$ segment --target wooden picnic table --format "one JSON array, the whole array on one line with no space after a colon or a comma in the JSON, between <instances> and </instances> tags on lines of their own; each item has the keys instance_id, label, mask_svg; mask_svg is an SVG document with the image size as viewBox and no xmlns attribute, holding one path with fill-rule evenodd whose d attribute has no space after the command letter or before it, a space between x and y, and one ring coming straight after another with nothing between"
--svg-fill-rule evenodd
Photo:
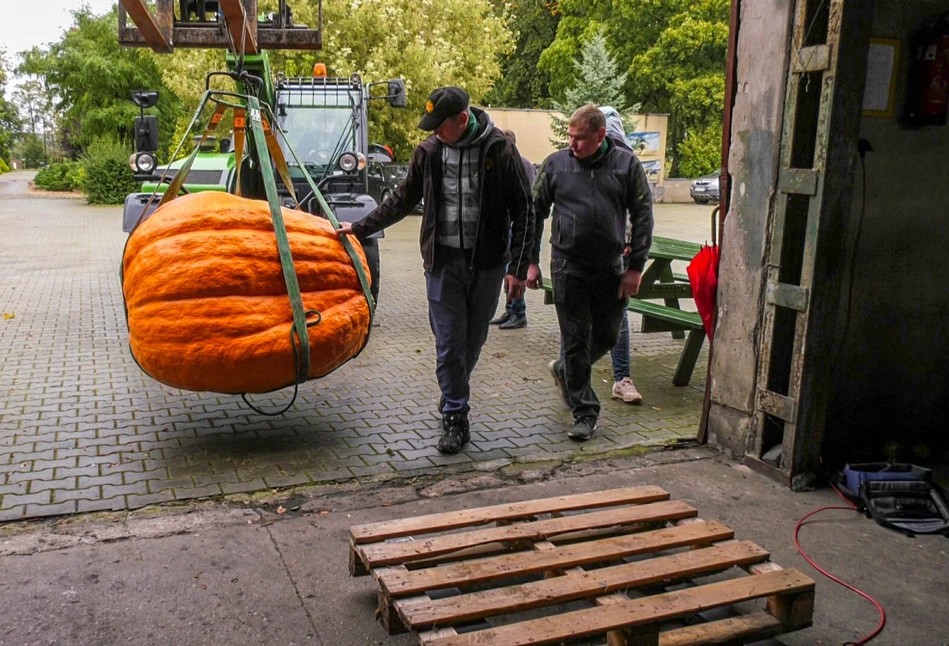
<instances>
[{"instance_id":1,"label":"wooden picnic table","mask_svg":"<svg viewBox=\"0 0 949 646\"><path fill-rule=\"evenodd\" d=\"M663 237L654 237L638 295L630 300L627 309L642 315L641 333L672 332L673 338L686 339L673 379L673 384L679 386L688 385L706 335L699 313L681 310L679 300L693 298L687 275L674 273L672 267L674 261L691 261L701 248L700 244ZM545 279L543 285L545 292L545 304L553 303L550 280ZM649 301L663 299L663 305Z\"/></svg>"}]
</instances>

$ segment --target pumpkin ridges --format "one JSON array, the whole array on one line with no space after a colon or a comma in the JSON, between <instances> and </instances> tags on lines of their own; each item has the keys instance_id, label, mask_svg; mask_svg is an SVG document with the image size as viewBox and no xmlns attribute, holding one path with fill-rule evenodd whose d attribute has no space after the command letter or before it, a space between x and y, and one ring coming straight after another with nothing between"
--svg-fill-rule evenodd
<instances>
[{"instance_id":1,"label":"pumpkin ridges","mask_svg":"<svg viewBox=\"0 0 949 646\"><path fill-rule=\"evenodd\" d=\"M201 307L200 313L190 315L190 322L194 324L193 328L185 331L178 324L180 320L171 308L166 307L167 301L142 304L135 308L131 322L148 327L148 338L155 342L163 342L178 336L182 336L182 343L192 342L196 343L217 334L228 338L247 336L276 328L286 331L292 319L292 312L286 295L279 296L232 296L215 299L214 307L210 307L199 299L177 302L184 308ZM305 309L322 313L357 298L365 299L361 292L349 289L302 294Z\"/></svg>"},{"instance_id":2,"label":"pumpkin ridges","mask_svg":"<svg viewBox=\"0 0 949 646\"><path fill-rule=\"evenodd\" d=\"M264 338L255 339L254 344L242 346L249 349L263 348L260 352L234 352L229 354L224 346L195 346L172 349L179 362L152 376L171 386L193 390L205 390L235 394L243 392L264 392L294 383L292 350L289 341L289 327ZM309 378L318 378L330 372L360 349L365 341L365 336L354 337L351 342L340 344L323 342L328 338L334 341L340 337L341 328L346 325L336 325L310 328L310 337L312 349ZM154 358L166 357L168 351L160 346L142 347L133 342L132 351L145 368ZM280 358L280 369L274 370L272 366ZM340 324L349 317L339 317ZM330 351L319 351L321 345Z\"/></svg>"},{"instance_id":3,"label":"pumpkin ridges","mask_svg":"<svg viewBox=\"0 0 949 646\"><path fill-rule=\"evenodd\" d=\"M250 335L241 343L143 343L136 337L129 338L133 354L145 369L159 359L162 373L151 375L170 386L194 390L208 390L235 394L243 392L263 392L294 383L293 356L289 337L291 326L289 322L282 327L276 326L265 333ZM368 332L353 334L355 328L368 319L368 307L363 296L358 295L338 305L323 310L323 322L308 329L311 347L309 378L317 378L326 374L357 352L365 342ZM276 373L264 368L273 364L280 359L281 369ZM176 357L177 361L171 364L160 360L169 356ZM340 344L339 339L348 339ZM272 385L277 377L277 385Z\"/></svg>"},{"instance_id":4,"label":"pumpkin ridges","mask_svg":"<svg viewBox=\"0 0 949 646\"><path fill-rule=\"evenodd\" d=\"M267 391L294 383L293 349L290 340L292 314L267 203L221 194L203 193L176 199L160 208L131 234L123 261L125 272L123 287L129 315L130 348L144 370L162 382L180 388L232 393ZM309 378L323 376L356 354L365 343L369 333L370 310L351 260L330 224L320 217L283 210L305 309L319 309L324 320L307 331L311 346ZM362 247L353 239L360 261L368 277L368 267Z\"/></svg>"},{"instance_id":5,"label":"pumpkin ridges","mask_svg":"<svg viewBox=\"0 0 949 646\"><path fill-rule=\"evenodd\" d=\"M188 297L202 293L210 295L205 286L214 284L213 295L225 295L231 293L274 294L287 293L273 233L260 231L249 236L239 232L229 231L213 237L206 235L192 237L180 236L158 240L144 250L132 250L126 257L126 298L129 303L141 304L164 298L170 294L179 294ZM302 240L294 239L291 244L301 290L306 291L322 288L337 288L356 280L355 270L334 233L331 239L303 236ZM167 277L161 284L141 280L138 271L146 276L153 272L160 272ZM254 274L234 275L233 266L246 267L253 265ZM221 267L217 260L220 255L228 257L230 267ZM363 252L359 256L367 277L370 272ZM149 291L140 295L135 286L146 283ZM218 276L211 270L220 270ZM319 265L318 273L312 268Z\"/></svg>"},{"instance_id":6,"label":"pumpkin ridges","mask_svg":"<svg viewBox=\"0 0 949 646\"><path fill-rule=\"evenodd\" d=\"M161 207L164 213L161 219L147 218L135 231L136 237L141 243L146 245L158 238L187 233L232 230L234 222L240 222L242 228L273 232L273 227L268 203L261 200L251 200L227 194L219 193L214 196L213 210L199 211L207 208L207 199L199 194L178 198ZM281 208L288 234L308 231L334 237L335 232L329 220L299 211Z\"/></svg>"},{"instance_id":7,"label":"pumpkin ridges","mask_svg":"<svg viewBox=\"0 0 949 646\"><path fill-rule=\"evenodd\" d=\"M159 284L146 282L147 289L133 287L127 290L125 296L128 304L141 305L156 301L236 295L257 296L267 296L286 295L286 287L279 261L240 263L221 272L216 259L208 258L197 261L164 263L157 258L147 263L139 263L127 274L130 284L135 285L141 274L145 276L157 272L166 272L173 277ZM301 292L316 291L320 285L329 290L351 288L359 283L354 267L338 262L324 262L315 267L312 263L295 262ZM366 270L367 279L370 273Z\"/></svg>"}]
</instances>

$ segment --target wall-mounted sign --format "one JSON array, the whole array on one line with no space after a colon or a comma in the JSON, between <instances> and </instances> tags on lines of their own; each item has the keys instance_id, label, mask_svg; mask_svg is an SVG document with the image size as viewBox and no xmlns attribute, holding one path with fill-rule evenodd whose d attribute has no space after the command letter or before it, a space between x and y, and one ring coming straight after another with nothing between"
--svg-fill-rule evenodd
<instances>
[{"instance_id":1,"label":"wall-mounted sign","mask_svg":"<svg viewBox=\"0 0 949 646\"><path fill-rule=\"evenodd\" d=\"M660 155L661 132L632 132L627 134L627 141L637 155L645 156Z\"/></svg>"},{"instance_id":2,"label":"wall-mounted sign","mask_svg":"<svg viewBox=\"0 0 949 646\"><path fill-rule=\"evenodd\" d=\"M863 115L873 117L892 117L895 109L896 74L898 67L900 41L893 39L872 38L868 53L866 82L862 105Z\"/></svg>"}]
</instances>

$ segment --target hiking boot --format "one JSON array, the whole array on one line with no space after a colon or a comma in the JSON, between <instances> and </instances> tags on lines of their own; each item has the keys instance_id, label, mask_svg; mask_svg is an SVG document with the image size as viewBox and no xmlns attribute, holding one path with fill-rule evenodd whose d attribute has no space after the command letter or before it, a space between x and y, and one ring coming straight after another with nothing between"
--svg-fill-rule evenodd
<instances>
[{"instance_id":1,"label":"hiking boot","mask_svg":"<svg viewBox=\"0 0 949 646\"><path fill-rule=\"evenodd\" d=\"M560 360L552 360L548 366L563 402L568 408L572 408L564 378L561 371Z\"/></svg>"},{"instance_id":2,"label":"hiking boot","mask_svg":"<svg viewBox=\"0 0 949 646\"><path fill-rule=\"evenodd\" d=\"M467 417L462 413L454 413L443 416L443 433L437 444L438 451L444 454L455 454L470 440L469 425Z\"/></svg>"},{"instance_id":3,"label":"hiking boot","mask_svg":"<svg viewBox=\"0 0 949 646\"><path fill-rule=\"evenodd\" d=\"M622 399L624 402L632 404L642 404L642 396L637 389L629 377L622 378L622 380L615 382L612 388L612 398L617 399Z\"/></svg>"},{"instance_id":4,"label":"hiking boot","mask_svg":"<svg viewBox=\"0 0 949 646\"><path fill-rule=\"evenodd\" d=\"M491 325L502 325L510 320L512 317L511 313L505 310L502 314L493 319L488 323Z\"/></svg>"},{"instance_id":5,"label":"hiking boot","mask_svg":"<svg viewBox=\"0 0 949 646\"><path fill-rule=\"evenodd\" d=\"M596 428L596 417L585 417L576 421L574 425L568 431L568 438L578 441L585 441L591 438Z\"/></svg>"},{"instance_id":6,"label":"hiking boot","mask_svg":"<svg viewBox=\"0 0 949 646\"><path fill-rule=\"evenodd\" d=\"M526 314L525 316L515 315L511 315L506 321L500 324L499 329L505 330L514 329L519 329L527 326L527 322Z\"/></svg>"}]
</instances>

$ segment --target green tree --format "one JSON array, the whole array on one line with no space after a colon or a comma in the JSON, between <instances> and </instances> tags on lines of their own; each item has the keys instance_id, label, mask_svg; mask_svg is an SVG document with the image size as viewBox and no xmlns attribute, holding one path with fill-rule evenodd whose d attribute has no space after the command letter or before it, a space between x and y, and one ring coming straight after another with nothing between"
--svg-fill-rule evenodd
<instances>
[{"instance_id":1,"label":"green tree","mask_svg":"<svg viewBox=\"0 0 949 646\"><path fill-rule=\"evenodd\" d=\"M5 98L5 94L9 68L4 48L0 48L0 158L6 162L10 160L11 150L12 145L21 127L19 116L15 105Z\"/></svg>"},{"instance_id":2,"label":"green tree","mask_svg":"<svg viewBox=\"0 0 949 646\"><path fill-rule=\"evenodd\" d=\"M710 133L716 128L721 131L724 101L724 63L727 52L728 32L728 3L724 0L706 0L695 5L689 11L674 15L653 46L633 59L631 66L632 85L647 105L670 113L670 138L673 148L673 163L669 173L673 176L694 176L685 169L708 166L708 155L690 162L687 157L697 149L693 146L680 151L680 146L689 136L709 142ZM710 171L719 166L717 161ZM717 145L720 154L720 140Z\"/></svg>"},{"instance_id":3,"label":"green tree","mask_svg":"<svg viewBox=\"0 0 949 646\"><path fill-rule=\"evenodd\" d=\"M721 166L722 125L710 125L703 128L691 128L679 147L681 157L680 172L683 177L697 177L717 171Z\"/></svg>"},{"instance_id":4,"label":"green tree","mask_svg":"<svg viewBox=\"0 0 949 646\"><path fill-rule=\"evenodd\" d=\"M484 99L488 105L521 108L549 107L549 74L537 68L541 54L554 41L560 17L556 2L552 0L511 0L510 4L511 18L508 24L516 36L516 49L501 58L501 77L496 86ZM494 0L496 7L509 0Z\"/></svg>"},{"instance_id":5,"label":"green tree","mask_svg":"<svg viewBox=\"0 0 949 646\"><path fill-rule=\"evenodd\" d=\"M42 84L38 79L28 79L18 84L12 94L12 98L20 110L23 122L29 126L29 132L33 134L37 133L37 124L42 122L42 115L44 108L43 102L44 94Z\"/></svg>"},{"instance_id":6,"label":"green tree","mask_svg":"<svg viewBox=\"0 0 949 646\"><path fill-rule=\"evenodd\" d=\"M161 138L162 152L161 158L166 160L171 158L179 142L184 135L206 89L205 80L208 72L225 70L225 50L217 49L178 49L169 55L154 55L153 57L160 71L163 84L179 102L179 108L173 123L163 124L171 134ZM230 91L235 91L233 82L223 77L217 77L212 80L212 88ZM191 151L186 148L182 154L186 154ZM168 113L163 113L162 118L168 117ZM226 130L223 123L220 130ZM224 136L221 131L217 136Z\"/></svg>"},{"instance_id":7,"label":"green tree","mask_svg":"<svg viewBox=\"0 0 949 646\"><path fill-rule=\"evenodd\" d=\"M61 119L59 127L65 134L65 143L82 150L98 137L111 136L129 143L133 138L134 120L140 109L131 102L131 90L144 89L159 90L160 97L157 109L161 139L170 138L180 107L180 101L164 84L154 54L147 50L119 47L115 33L117 19L115 11L99 16L94 15L87 6L73 13L74 23L61 40L45 48L36 48L24 53L24 61L17 70L22 74L31 74L41 78L46 88L55 95Z\"/></svg>"},{"instance_id":8,"label":"green tree","mask_svg":"<svg viewBox=\"0 0 949 646\"><path fill-rule=\"evenodd\" d=\"M354 72L369 82L403 77L407 87L407 109L397 110L375 103L370 108L369 140L389 144L399 158L406 158L424 135L416 126L429 93L436 87L450 84L465 87L475 104L480 104L501 74L500 57L513 50L514 40L504 15L499 15L489 0L362 0L358 2L328 2L323 5L324 29L324 50L317 59L326 63L330 75L347 77ZM312 74L314 53L276 53L273 57L275 71L283 69L288 76ZM294 19L305 24L316 24L317 4L311 3L295 6Z\"/></svg>"},{"instance_id":9,"label":"green tree","mask_svg":"<svg viewBox=\"0 0 949 646\"><path fill-rule=\"evenodd\" d=\"M128 163L129 156L132 150L127 144L112 137L104 136L92 141L82 159L82 187L89 204L122 204L128 194L139 190L140 185L135 179Z\"/></svg>"},{"instance_id":10,"label":"green tree","mask_svg":"<svg viewBox=\"0 0 949 646\"><path fill-rule=\"evenodd\" d=\"M721 126L724 97L724 74L727 51L729 0L562 0L558 8L562 14L556 38L540 57L539 69L550 76L550 94L561 101L567 89L575 86L577 71L573 62L583 44L602 29L609 49L627 75L624 88L628 103L642 102L644 111L670 114L669 140L672 176L677 175L683 154L693 154L688 146L685 153L679 150L681 143L694 131L697 138L708 138L711 126Z\"/></svg>"},{"instance_id":11,"label":"green tree","mask_svg":"<svg viewBox=\"0 0 949 646\"><path fill-rule=\"evenodd\" d=\"M553 107L564 116L552 115L552 128L554 135L550 143L559 148L566 147L568 140L567 133L569 116L577 109L587 104L602 106L610 105L622 113L627 107L626 98L623 88L627 75L619 71L617 63L607 49L605 39L602 32L598 32L582 46L579 60L573 60L576 74L573 86L565 88L563 100L554 100Z\"/></svg>"},{"instance_id":12,"label":"green tree","mask_svg":"<svg viewBox=\"0 0 949 646\"><path fill-rule=\"evenodd\" d=\"M14 154L22 160L26 168L39 168L45 160L45 151L42 137L34 133L27 132L20 136L13 148Z\"/></svg>"}]
</instances>

